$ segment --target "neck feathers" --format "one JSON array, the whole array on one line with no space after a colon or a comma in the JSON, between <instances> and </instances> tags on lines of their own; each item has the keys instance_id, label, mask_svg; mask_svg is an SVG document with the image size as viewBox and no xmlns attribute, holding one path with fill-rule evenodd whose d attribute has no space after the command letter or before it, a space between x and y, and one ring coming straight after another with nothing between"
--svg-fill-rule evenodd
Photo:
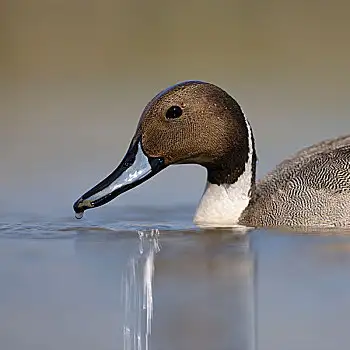
<instances>
[{"instance_id":1,"label":"neck feathers","mask_svg":"<svg viewBox=\"0 0 350 350\"><path fill-rule=\"evenodd\" d=\"M245 132L247 143L243 150L243 154L233 154L233 157L242 157L245 161L239 168L231 169L228 165L229 173L221 177L227 180L220 183L211 181L210 170L208 170L208 179L206 187L193 221L200 226L231 226L237 224L242 213L249 203L255 183L256 161L256 157L253 133L250 125L244 115L245 125ZM228 172L224 164L222 164L224 172ZM219 180L220 176L216 176Z\"/></svg>"}]
</instances>

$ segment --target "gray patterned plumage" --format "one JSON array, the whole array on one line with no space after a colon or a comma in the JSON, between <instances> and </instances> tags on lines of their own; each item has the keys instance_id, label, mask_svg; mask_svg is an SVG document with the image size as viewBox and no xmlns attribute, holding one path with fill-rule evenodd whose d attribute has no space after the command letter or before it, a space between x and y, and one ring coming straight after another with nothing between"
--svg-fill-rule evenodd
<instances>
[{"instance_id":1,"label":"gray patterned plumage","mask_svg":"<svg viewBox=\"0 0 350 350\"><path fill-rule=\"evenodd\" d=\"M250 203L243 213L239 221L242 224L249 226L294 226L343 227L350 226L350 136L347 136L325 141L302 150L293 157L282 162L275 169L256 184Z\"/></svg>"}]
</instances>

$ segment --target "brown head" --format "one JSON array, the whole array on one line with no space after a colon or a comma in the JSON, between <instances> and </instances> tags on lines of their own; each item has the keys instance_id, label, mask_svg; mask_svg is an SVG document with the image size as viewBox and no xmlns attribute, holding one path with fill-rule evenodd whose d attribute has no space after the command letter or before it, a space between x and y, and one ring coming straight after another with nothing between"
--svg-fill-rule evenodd
<instances>
[{"instance_id":1,"label":"brown head","mask_svg":"<svg viewBox=\"0 0 350 350\"><path fill-rule=\"evenodd\" d=\"M127 153L123 160L116 170L104 180L81 197L74 205L74 209L78 215L86 209L99 206L108 202L120 194L143 182L167 166L173 164L200 164L208 169L208 181L215 184L234 183L243 172L248 158L249 148L248 139L249 135L248 124L238 103L222 89L212 84L198 81L188 81L173 86L161 92L150 101L142 113L137 129Z\"/></svg>"}]
</instances>

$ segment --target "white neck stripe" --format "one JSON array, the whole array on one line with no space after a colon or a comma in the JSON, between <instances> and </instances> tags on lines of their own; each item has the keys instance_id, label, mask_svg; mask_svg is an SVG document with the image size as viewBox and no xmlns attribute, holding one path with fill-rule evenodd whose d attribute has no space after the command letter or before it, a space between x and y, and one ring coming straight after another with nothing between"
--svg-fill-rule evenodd
<instances>
[{"instance_id":1,"label":"white neck stripe","mask_svg":"<svg viewBox=\"0 0 350 350\"><path fill-rule=\"evenodd\" d=\"M223 184L219 185L207 183L205 190L194 218L194 222L200 226L216 226L216 227L233 225L237 224L240 217L245 208L248 206L250 199L250 192L252 183L253 169L253 155L254 151L253 144L253 136L251 126L244 115L248 133L248 158L244 170L235 183L231 184Z\"/></svg>"}]
</instances>

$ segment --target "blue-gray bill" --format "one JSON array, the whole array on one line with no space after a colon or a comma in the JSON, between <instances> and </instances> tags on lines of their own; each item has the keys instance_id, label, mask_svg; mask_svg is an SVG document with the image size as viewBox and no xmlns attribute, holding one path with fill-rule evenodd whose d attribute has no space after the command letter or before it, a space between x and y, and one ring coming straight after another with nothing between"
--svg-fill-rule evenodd
<instances>
[{"instance_id":1,"label":"blue-gray bill","mask_svg":"<svg viewBox=\"0 0 350 350\"><path fill-rule=\"evenodd\" d=\"M85 210L101 206L109 202L124 192L129 190L142 183L160 171L165 167L163 158L158 158L148 157L142 149L141 138L135 142L132 142L125 156L120 164L112 173L99 183L80 197L74 204L73 207L77 219L81 219Z\"/></svg>"}]
</instances>

